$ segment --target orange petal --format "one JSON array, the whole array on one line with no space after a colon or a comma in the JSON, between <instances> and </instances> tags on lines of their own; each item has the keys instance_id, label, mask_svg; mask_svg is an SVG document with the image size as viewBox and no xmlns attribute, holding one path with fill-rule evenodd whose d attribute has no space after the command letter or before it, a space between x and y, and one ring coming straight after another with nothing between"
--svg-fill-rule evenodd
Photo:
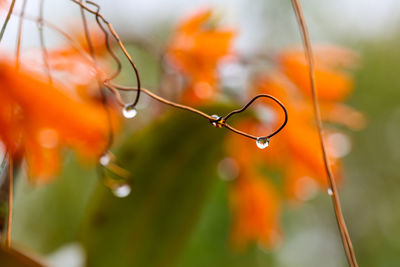
<instances>
[{"instance_id":1,"label":"orange petal","mask_svg":"<svg viewBox=\"0 0 400 267\"><path fill-rule=\"evenodd\" d=\"M315 80L318 92L318 95L321 100L340 101L345 99L353 89L353 82L351 77L345 72L338 69L339 62L345 61L332 57L328 57L329 55L324 59L321 53L317 53L315 61ZM308 64L303 51L301 50L287 50L280 54L279 59L283 73L285 73L288 77L295 84L307 95L311 95ZM326 58L330 58L332 60L327 60Z\"/></svg>"},{"instance_id":2,"label":"orange petal","mask_svg":"<svg viewBox=\"0 0 400 267\"><path fill-rule=\"evenodd\" d=\"M82 102L74 99L65 93L65 88L56 84L50 84L41 78L39 74L31 73L22 69L18 72L14 68L2 63L0 67L0 96L11 104L0 106L0 123L2 127L1 140L9 145L10 141L18 137L21 146L25 146L25 152L29 161L37 165L30 164L33 173L48 176L57 168L55 151L38 142L35 138L41 129L51 129L55 134L60 144L72 147L79 153L87 156L96 157L102 153L107 143L108 129L108 121L106 112L100 104ZM54 162L47 165L53 158Z\"/></svg>"},{"instance_id":3,"label":"orange petal","mask_svg":"<svg viewBox=\"0 0 400 267\"><path fill-rule=\"evenodd\" d=\"M239 250L243 250L252 242L257 242L267 247L273 246L277 244L280 233L279 225L280 209L280 205L278 197L274 187L266 180L255 176L252 174L242 176L232 184L230 191L229 199L233 214L233 226L231 238L234 246Z\"/></svg>"}]
</instances>

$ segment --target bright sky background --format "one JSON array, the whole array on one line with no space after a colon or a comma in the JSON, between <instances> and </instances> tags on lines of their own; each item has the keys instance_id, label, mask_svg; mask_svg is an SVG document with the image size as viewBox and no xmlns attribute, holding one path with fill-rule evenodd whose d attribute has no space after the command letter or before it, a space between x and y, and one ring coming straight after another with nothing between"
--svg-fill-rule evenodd
<instances>
[{"instance_id":1,"label":"bright sky background","mask_svg":"<svg viewBox=\"0 0 400 267\"><path fill-rule=\"evenodd\" d=\"M160 26L169 25L178 19L202 7L214 6L218 13L224 18L224 22L240 30L239 46L244 49L263 44L267 46L272 44L279 45L297 40L295 18L290 7L290 1L274 0L255 0L251 1L241 0L151 0L142 1L112 0L97 0L102 7L102 11L114 25L120 33L137 34L146 36L160 30ZM308 0L302 1L313 39L318 41L347 40L354 41L387 36L396 32L400 24L400 0L338 0L334 1ZM67 0L46 0L45 17L58 24L67 22L71 24L71 15L78 17L79 13L74 4ZM27 23L24 43L37 43L38 37L34 25ZM5 45L14 47L15 37L12 33L16 33L17 25L17 20L12 20L6 36ZM29 0L27 14L36 14L38 9L39 1ZM17 13L23 0L17 0L16 11ZM278 26L277 21L288 24ZM270 42L264 42L264 41L274 39ZM282 3L287 6L282 8Z\"/></svg>"}]
</instances>

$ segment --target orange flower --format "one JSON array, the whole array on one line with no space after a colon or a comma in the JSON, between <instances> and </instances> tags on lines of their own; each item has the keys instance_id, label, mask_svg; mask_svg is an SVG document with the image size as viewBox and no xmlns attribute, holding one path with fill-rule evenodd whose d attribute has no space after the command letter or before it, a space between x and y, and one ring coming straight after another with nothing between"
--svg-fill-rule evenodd
<instances>
[{"instance_id":1,"label":"orange flower","mask_svg":"<svg viewBox=\"0 0 400 267\"><path fill-rule=\"evenodd\" d=\"M16 70L7 63L3 62L0 65L0 138L9 153L14 156L23 154L29 167L30 174L41 181L46 181L57 171L59 163L59 151L64 146L70 147L85 156L98 157L106 147L108 131L108 123L106 111L100 104L80 101L67 94L67 90L60 85L55 83L51 85L39 74L31 72L25 69Z\"/></svg>"},{"instance_id":2,"label":"orange flower","mask_svg":"<svg viewBox=\"0 0 400 267\"><path fill-rule=\"evenodd\" d=\"M106 79L106 73L108 68L107 64L102 61L102 57L106 51L105 41L103 33L96 28L91 29L90 32L91 41L99 63L97 68L94 62L91 58L89 48L84 33L76 31L74 27L74 32L71 37L78 42L74 43L68 43L56 49L50 50L48 54L48 59L52 74L58 81L63 83L65 87L67 87L76 92L81 98L88 99L98 96L99 94L98 76L102 79Z\"/></svg>"},{"instance_id":3,"label":"orange flower","mask_svg":"<svg viewBox=\"0 0 400 267\"><path fill-rule=\"evenodd\" d=\"M190 104L199 104L205 101L213 99L218 92L217 87L218 78L216 72L217 65L221 58L230 54L231 50L232 40L235 35L234 30L222 29L218 29L216 25L211 25L211 10L205 10L190 17L181 23L170 42L167 51L167 55L170 63L186 76L188 83L187 89L183 97L183 101Z\"/></svg>"},{"instance_id":4,"label":"orange flower","mask_svg":"<svg viewBox=\"0 0 400 267\"><path fill-rule=\"evenodd\" d=\"M280 207L278 195L273 186L264 177L260 177L253 173L241 176L232 184L230 191L230 205L234 216L231 239L235 247L240 250L245 249L253 240L265 247L272 247L278 244L280 233L279 225Z\"/></svg>"},{"instance_id":5,"label":"orange flower","mask_svg":"<svg viewBox=\"0 0 400 267\"><path fill-rule=\"evenodd\" d=\"M277 192L273 185L263 180L266 170L280 171L283 182L283 197L300 202L310 199L320 188L327 188L327 181L318 134L315 125L310 92L308 67L302 50L286 50L279 54L277 68L275 72L270 71L268 76L259 78L255 83L256 93L264 93L273 95L282 101L288 110L289 120L283 131L273 138L267 150L258 149L254 141L234 135L230 136L227 142L227 154L236 160L240 168L240 179L232 185L234 198L231 204L234 214L234 241L244 247L250 241L265 241L268 236L265 231L260 231L261 218L269 221L268 227L262 227L272 229L270 233L276 233L279 206ZM315 53L317 87L323 119L327 121L346 126L352 129L361 129L366 122L362 114L341 103L349 95L353 88L353 82L350 76L340 68L354 66L354 56L348 51L340 48L328 47L316 48ZM234 126L240 129L258 136L264 136L276 129L283 121L283 115L279 107L263 103L257 103L258 107L262 111L258 113L260 121L253 119L243 119ZM331 126L326 128L325 135L328 153L336 179L341 179L340 148L329 138L331 134L341 134ZM252 216L247 213L251 202L257 212L257 216ZM262 206L267 202L278 207Z\"/></svg>"},{"instance_id":6,"label":"orange flower","mask_svg":"<svg viewBox=\"0 0 400 267\"><path fill-rule=\"evenodd\" d=\"M8 2L7 0L0 0L0 10L5 9L5 5L9 3Z\"/></svg>"},{"instance_id":7,"label":"orange flower","mask_svg":"<svg viewBox=\"0 0 400 267\"><path fill-rule=\"evenodd\" d=\"M303 95L303 89L297 90L298 86L280 74L272 74L272 76L262 78L257 81L258 92L277 95L286 106L290 115L290 119L286 127L280 135L272 140L280 147L279 152L274 145L270 147L263 157L268 165L271 162L277 163L276 158L280 158L280 168L286 169L286 181L296 181L303 177L308 177L312 179L319 185L326 188L327 184L326 173L324 168L318 134L314 124L314 115L311 104L311 100L308 94ZM357 115L351 120L339 112L323 116L336 123L347 124L351 121L354 123L362 124L363 118L361 114L354 111ZM335 109L332 107L339 107L343 110L344 104L338 104L332 100L328 100L319 102L323 110ZM330 161L333 165L337 180L341 177L339 159L334 157L332 153L330 153ZM287 187L286 190L290 196L299 200L293 192L292 183L286 182ZM270 127L274 128L279 125L280 121L279 119L272 123ZM327 146L332 148L328 152L332 152L334 145L329 143L329 139L326 139ZM321 86L317 88L319 92L323 92L327 89ZM281 111L273 109L276 114ZM287 170L290 165L289 169L294 168L294 170ZM332 89L328 86L327 90ZM326 134L325 138L329 137ZM296 173L296 178L293 177Z\"/></svg>"},{"instance_id":8,"label":"orange flower","mask_svg":"<svg viewBox=\"0 0 400 267\"><path fill-rule=\"evenodd\" d=\"M350 67L354 65L355 57L353 53L348 50L331 46L317 46L314 50L315 74L315 80L318 91L318 96L321 101L343 101L353 89L353 82L351 76L343 70L343 67ZM309 79L309 70L307 61L303 49L289 49L281 52L278 58L281 67L281 71L304 93L311 95L311 91Z\"/></svg>"}]
</instances>

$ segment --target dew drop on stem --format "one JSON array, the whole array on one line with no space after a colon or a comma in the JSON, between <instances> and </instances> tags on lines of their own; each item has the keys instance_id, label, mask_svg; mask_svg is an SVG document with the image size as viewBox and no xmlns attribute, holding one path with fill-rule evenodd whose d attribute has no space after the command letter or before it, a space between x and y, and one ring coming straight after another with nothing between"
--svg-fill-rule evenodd
<instances>
[{"instance_id":1,"label":"dew drop on stem","mask_svg":"<svg viewBox=\"0 0 400 267\"><path fill-rule=\"evenodd\" d=\"M99 160L99 161L102 166L106 166L110 163L111 159L110 155L109 154L105 154L101 156Z\"/></svg>"},{"instance_id":2,"label":"dew drop on stem","mask_svg":"<svg viewBox=\"0 0 400 267\"><path fill-rule=\"evenodd\" d=\"M113 193L116 197L123 198L128 197L131 192L131 188L129 184L120 184L116 186L112 189Z\"/></svg>"},{"instance_id":3,"label":"dew drop on stem","mask_svg":"<svg viewBox=\"0 0 400 267\"><path fill-rule=\"evenodd\" d=\"M213 120L211 122L212 126L217 127L215 128L220 128L222 127L221 122L220 122L222 118L220 116L216 115L212 115L211 117Z\"/></svg>"},{"instance_id":4,"label":"dew drop on stem","mask_svg":"<svg viewBox=\"0 0 400 267\"><path fill-rule=\"evenodd\" d=\"M332 196L333 195L333 191L332 188L328 188L327 192L328 190L328 195Z\"/></svg>"},{"instance_id":5,"label":"dew drop on stem","mask_svg":"<svg viewBox=\"0 0 400 267\"><path fill-rule=\"evenodd\" d=\"M135 106L129 105L125 105L123 109L122 108L122 113L124 117L130 119L130 118L134 118L136 116L137 112L135 108L133 107Z\"/></svg>"},{"instance_id":6,"label":"dew drop on stem","mask_svg":"<svg viewBox=\"0 0 400 267\"><path fill-rule=\"evenodd\" d=\"M264 149L269 146L269 142L270 142L269 138L263 137L258 137L256 141L257 147L261 149Z\"/></svg>"}]
</instances>

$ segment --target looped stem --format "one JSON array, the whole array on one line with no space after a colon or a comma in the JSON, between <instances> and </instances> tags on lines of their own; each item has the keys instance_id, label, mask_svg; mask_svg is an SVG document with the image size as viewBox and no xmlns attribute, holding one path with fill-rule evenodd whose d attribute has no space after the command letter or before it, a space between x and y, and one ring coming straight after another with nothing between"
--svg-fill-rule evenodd
<instances>
[{"instance_id":1,"label":"looped stem","mask_svg":"<svg viewBox=\"0 0 400 267\"><path fill-rule=\"evenodd\" d=\"M229 118L235 114L237 114L243 112L259 98L267 98L271 99L279 105L284 112L285 117L283 122L279 128L270 134L266 136L257 137L251 136L247 136L249 137L256 140L258 138L266 138L268 139L272 137L278 133L286 126L288 119L288 113L286 107L276 98L270 95L266 94L261 94L257 95L249 101L246 105L239 109L233 111L226 115L223 119L225 123Z\"/></svg>"},{"instance_id":2,"label":"looped stem","mask_svg":"<svg viewBox=\"0 0 400 267\"><path fill-rule=\"evenodd\" d=\"M173 102L169 100L163 98L153 93L147 89L141 88L142 92L154 99L162 103L181 109L195 113L207 119L212 123L217 123L218 129L223 127L233 132L248 138L255 140L259 138L270 138L278 133L286 126L288 119L288 115L286 107L282 104L279 100L272 96L267 94L261 94L257 95L253 98L243 107L239 109L233 111L229 113L223 117L216 118L205 113L192 107ZM285 116L284 121L280 127L272 133L267 136L258 137L245 132L239 130L233 127L227 123L227 119L236 114L240 113L244 111L257 99L262 97L269 98L273 100L280 105L284 112ZM139 89L132 87L128 87L114 84L108 81L104 81L105 87L109 88L111 92L115 95L117 100L120 102L121 106L125 106L121 100L118 90L127 91L135 91Z\"/></svg>"}]
</instances>

